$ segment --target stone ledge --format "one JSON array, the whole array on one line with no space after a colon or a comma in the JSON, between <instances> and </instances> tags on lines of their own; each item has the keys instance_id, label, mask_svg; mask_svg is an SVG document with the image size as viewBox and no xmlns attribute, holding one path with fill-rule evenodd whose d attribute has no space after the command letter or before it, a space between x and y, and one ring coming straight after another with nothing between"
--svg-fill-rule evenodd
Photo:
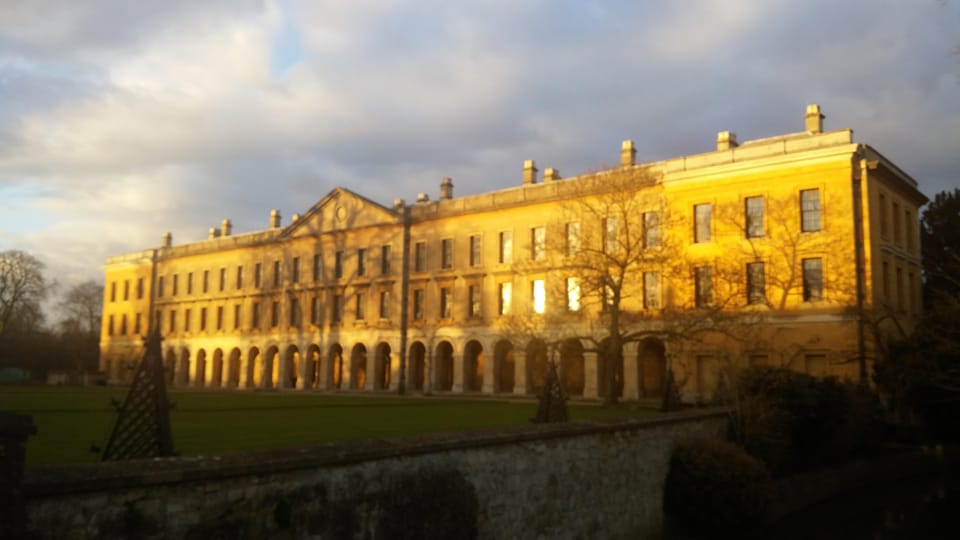
<instances>
[{"instance_id":1,"label":"stone ledge","mask_svg":"<svg viewBox=\"0 0 960 540\"><path fill-rule=\"evenodd\" d=\"M79 465L26 471L23 485L24 493L28 499L191 482L199 482L245 476L260 476L306 469L333 467L371 461L466 449L555 440L593 434L606 434L637 431L699 419L706 419L727 416L730 411L726 407L678 412L642 418L614 419L599 421L523 426L486 431L429 434L419 436L326 443L305 447L230 454L188 456Z\"/></svg>"}]
</instances>

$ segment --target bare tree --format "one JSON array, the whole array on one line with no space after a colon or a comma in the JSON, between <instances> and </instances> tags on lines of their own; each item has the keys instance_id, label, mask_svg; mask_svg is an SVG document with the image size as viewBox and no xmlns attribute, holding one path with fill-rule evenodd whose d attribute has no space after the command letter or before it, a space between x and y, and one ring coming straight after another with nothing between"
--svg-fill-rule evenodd
<instances>
[{"instance_id":1,"label":"bare tree","mask_svg":"<svg viewBox=\"0 0 960 540\"><path fill-rule=\"evenodd\" d=\"M0 350L9 350L5 345L16 335L28 333L38 328L42 322L43 316L40 305L50 288L43 275L43 264L34 256L19 250L0 251Z\"/></svg>"},{"instance_id":2,"label":"bare tree","mask_svg":"<svg viewBox=\"0 0 960 540\"><path fill-rule=\"evenodd\" d=\"M58 307L64 314L60 325L65 329L74 329L95 336L100 332L104 287L93 280L89 280L75 285L66 291L66 292L58 303Z\"/></svg>"}]
</instances>

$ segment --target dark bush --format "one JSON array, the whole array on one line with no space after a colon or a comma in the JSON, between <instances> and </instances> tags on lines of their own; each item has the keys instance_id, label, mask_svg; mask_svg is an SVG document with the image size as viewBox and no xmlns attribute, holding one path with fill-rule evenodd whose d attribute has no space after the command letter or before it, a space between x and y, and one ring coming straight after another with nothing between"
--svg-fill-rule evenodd
<instances>
[{"instance_id":1,"label":"dark bush","mask_svg":"<svg viewBox=\"0 0 960 540\"><path fill-rule=\"evenodd\" d=\"M679 524L691 534L714 534L721 529L725 534L752 532L761 524L766 500L763 490L764 481L769 479L769 473L764 464L748 454L736 444L716 439L702 439L678 445L672 456L664 493L664 511L670 522Z\"/></svg>"}]
</instances>

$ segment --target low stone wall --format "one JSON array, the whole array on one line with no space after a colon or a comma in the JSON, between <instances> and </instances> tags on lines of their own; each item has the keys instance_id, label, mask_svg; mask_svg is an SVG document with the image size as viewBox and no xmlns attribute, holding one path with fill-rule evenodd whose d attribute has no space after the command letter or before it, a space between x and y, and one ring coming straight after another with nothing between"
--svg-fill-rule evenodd
<instances>
[{"instance_id":1,"label":"low stone wall","mask_svg":"<svg viewBox=\"0 0 960 540\"><path fill-rule=\"evenodd\" d=\"M615 421L532 426L494 431L434 435L412 438L361 441L265 452L144 460L29 471L24 484L28 531L37 538L66 539L129 537L160 538L555 538L658 538L662 520L662 491L673 446L689 438L725 435L728 415L725 410L702 410Z\"/></svg>"}]
</instances>

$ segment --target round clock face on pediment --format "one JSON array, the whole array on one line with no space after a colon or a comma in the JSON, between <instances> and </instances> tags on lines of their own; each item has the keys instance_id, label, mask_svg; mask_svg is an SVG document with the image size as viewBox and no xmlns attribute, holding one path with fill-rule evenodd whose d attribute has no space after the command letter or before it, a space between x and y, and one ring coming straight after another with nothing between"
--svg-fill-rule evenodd
<instances>
[{"instance_id":1,"label":"round clock face on pediment","mask_svg":"<svg viewBox=\"0 0 960 540\"><path fill-rule=\"evenodd\" d=\"M338 221L342 221L346 219L347 213L347 212L346 208L342 206L338 206L335 211L335 216Z\"/></svg>"}]
</instances>

